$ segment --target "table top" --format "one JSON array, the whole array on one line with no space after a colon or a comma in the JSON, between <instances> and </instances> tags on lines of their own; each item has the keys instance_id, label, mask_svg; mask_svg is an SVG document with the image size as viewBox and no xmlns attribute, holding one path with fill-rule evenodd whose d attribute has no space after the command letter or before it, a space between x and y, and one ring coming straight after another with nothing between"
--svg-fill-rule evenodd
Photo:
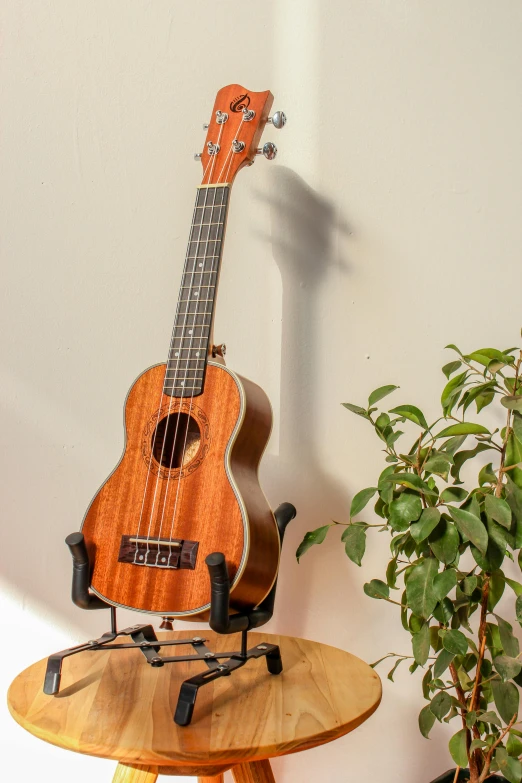
<instances>
[{"instance_id":1,"label":"table top","mask_svg":"<svg viewBox=\"0 0 522 783\"><path fill-rule=\"evenodd\" d=\"M228 677L220 678L200 688L191 725L181 728L172 721L181 682L205 669L201 662L167 664L160 668L152 668L138 650L84 652L64 660L60 694L48 697L42 692L46 659L34 664L17 676L8 692L8 705L13 718L30 733L52 744L78 752L129 763L162 765L233 764L295 752L331 741L355 729L377 709L381 698L380 678L366 663L349 653L330 646L302 639L261 633L249 633L249 647L265 642L280 645L284 670L278 677L267 673L265 659L252 660ZM240 642L238 634L226 637L200 631L214 652L239 649ZM192 647L164 648L164 654L191 654ZM182 638L190 635L190 631L161 633L160 638Z\"/></svg>"}]
</instances>

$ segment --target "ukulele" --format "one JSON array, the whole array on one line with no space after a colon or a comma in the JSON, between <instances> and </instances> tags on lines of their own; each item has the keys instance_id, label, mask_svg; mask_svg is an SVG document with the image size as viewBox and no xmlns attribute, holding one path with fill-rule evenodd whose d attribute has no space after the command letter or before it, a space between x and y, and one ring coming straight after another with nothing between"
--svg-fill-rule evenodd
<instances>
[{"instance_id":1,"label":"ukulele","mask_svg":"<svg viewBox=\"0 0 522 783\"><path fill-rule=\"evenodd\" d=\"M125 403L125 445L121 460L90 503L81 527L93 566L91 590L112 605L168 616L200 620L209 615L210 587L205 558L214 551L225 554L231 582L231 606L238 610L256 607L269 592L277 576L281 544L275 519L258 481L258 466L271 432L272 416L268 398L259 386L231 371L223 362L224 347L211 344L214 311L231 187L238 170L253 163L259 151L272 160L278 151L271 141L257 148L266 123L282 128L287 118L281 111L269 118L273 97L269 91L254 93L232 84L218 91L203 152L194 156L202 162L203 176L197 194L167 362L147 368L132 385Z\"/></svg>"}]
</instances>

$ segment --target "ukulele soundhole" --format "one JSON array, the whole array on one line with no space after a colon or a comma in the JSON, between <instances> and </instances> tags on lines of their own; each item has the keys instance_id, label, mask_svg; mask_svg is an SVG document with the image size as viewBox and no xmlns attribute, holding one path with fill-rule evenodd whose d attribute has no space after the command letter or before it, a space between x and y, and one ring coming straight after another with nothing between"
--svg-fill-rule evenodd
<instances>
[{"instance_id":1,"label":"ukulele soundhole","mask_svg":"<svg viewBox=\"0 0 522 783\"><path fill-rule=\"evenodd\" d=\"M193 460L199 449L201 442L201 433L197 421L187 413L181 412L176 412L165 417L159 422L153 433L151 441L151 447L154 458L164 469L179 469Z\"/></svg>"}]
</instances>

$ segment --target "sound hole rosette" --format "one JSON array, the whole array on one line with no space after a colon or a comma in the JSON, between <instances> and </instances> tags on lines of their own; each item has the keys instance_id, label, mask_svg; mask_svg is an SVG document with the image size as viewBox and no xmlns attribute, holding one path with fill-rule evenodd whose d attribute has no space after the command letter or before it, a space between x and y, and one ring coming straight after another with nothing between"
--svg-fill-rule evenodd
<instances>
[{"instance_id":1,"label":"sound hole rosette","mask_svg":"<svg viewBox=\"0 0 522 783\"><path fill-rule=\"evenodd\" d=\"M177 480L195 471L200 465L208 453L210 446L210 426L208 418L204 411L192 401L179 399L175 401L175 406L167 402L149 418L143 431L142 440L142 456L150 472L162 478ZM175 429L177 415L181 415L177 436L176 453L172 461L173 467L169 467L172 451L168 452L169 440L165 445L163 457L160 463L162 439L167 434L172 442ZM197 447L195 447L195 438L190 438L190 447L187 437L187 446L184 455L182 445L184 443L188 417L190 417L189 434L196 435L199 429L199 436ZM181 456L185 457L182 465L174 466ZM166 423L167 417L171 417L170 422ZM156 438L154 433L159 428Z\"/></svg>"}]
</instances>

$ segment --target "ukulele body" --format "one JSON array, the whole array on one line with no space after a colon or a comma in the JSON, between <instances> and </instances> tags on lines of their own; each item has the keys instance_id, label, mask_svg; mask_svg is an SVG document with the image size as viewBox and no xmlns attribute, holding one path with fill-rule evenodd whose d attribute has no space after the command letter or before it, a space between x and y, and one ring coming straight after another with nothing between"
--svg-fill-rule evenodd
<instances>
[{"instance_id":1,"label":"ukulele body","mask_svg":"<svg viewBox=\"0 0 522 783\"><path fill-rule=\"evenodd\" d=\"M231 580L231 605L238 610L257 606L269 592L275 580L279 564L280 544L276 522L258 481L257 469L271 431L271 405L261 388L218 363L208 361L203 394L193 397L177 398L164 394L165 363L147 369L132 385L125 404L126 443L120 462L95 496L81 525L93 567L91 586L95 593L111 604L146 612L197 620L207 618L210 601L209 575L204 558L215 551L225 554Z\"/></svg>"}]
</instances>

